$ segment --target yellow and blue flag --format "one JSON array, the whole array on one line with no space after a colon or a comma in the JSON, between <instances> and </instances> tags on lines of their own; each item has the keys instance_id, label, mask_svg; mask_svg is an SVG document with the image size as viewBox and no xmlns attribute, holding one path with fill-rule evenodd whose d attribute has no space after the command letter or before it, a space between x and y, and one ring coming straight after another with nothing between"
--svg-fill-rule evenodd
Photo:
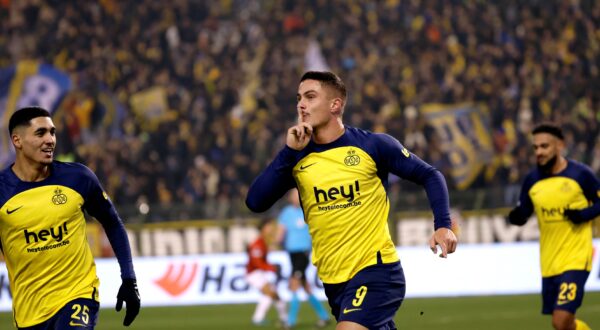
<instances>
[{"instance_id":1,"label":"yellow and blue flag","mask_svg":"<svg viewBox=\"0 0 600 330\"><path fill-rule=\"evenodd\" d=\"M47 64L43 64L36 61L25 60L20 62L16 65L5 68L0 68L0 116L1 130L4 131L0 136L0 167L4 167L10 164L14 159L14 150L10 141L8 133L5 129L8 125L9 118L17 109L28 106L40 106L52 113L58 106L67 91L71 89L71 81L68 75L52 66Z\"/></svg>"},{"instance_id":2,"label":"yellow and blue flag","mask_svg":"<svg viewBox=\"0 0 600 330\"><path fill-rule=\"evenodd\" d=\"M458 189L468 188L481 172L486 165L492 160L493 152L489 114L486 107L479 105L466 103L452 105L430 104L424 105L421 110L428 123L433 127L440 138L442 150L447 154L451 167L451 175Z\"/></svg>"}]
</instances>

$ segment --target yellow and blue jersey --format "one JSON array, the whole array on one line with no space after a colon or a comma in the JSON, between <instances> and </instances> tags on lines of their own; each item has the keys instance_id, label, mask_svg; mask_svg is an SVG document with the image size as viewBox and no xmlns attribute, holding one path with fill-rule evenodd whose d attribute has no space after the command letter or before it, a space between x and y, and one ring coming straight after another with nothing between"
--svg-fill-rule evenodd
<instances>
[{"instance_id":1,"label":"yellow and blue jersey","mask_svg":"<svg viewBox=\"0 0 600 330\"><path fill-rule=\"evenodd\" d=\"M386 134L378 134L346 126L344 134L334 142L327 144L318 144L312 141L301 151L296 151L286 146L253 183L249 190L246 203L252 211L262 212L268 209L291 188L297 187L305 217L313 242L312 258L322 282L333 284L347 281L364 268L379 263L392 263L399 260L388 227L389 200L387 196L388 174L390 173L424 186L434 214L435 228L443 227L450 228L448 193L444 179L440 172L411 153L394 138Z\"/></svg>"},{"instance_id":2,"label":"yellow and blue jersey","mask_svg":"<svg viewBox=\"0 0 600 330\"><path fill-rule=\"evenodd\" d=\"M592 222L588 221L581 224L575 224L565 217L563 213L565 209L585 209L585 217L590 219L598 215L600 211L600 183L591 170L587 166L572 160L568 160L567 168L555 175L547 174L536 168L526 176L522 187L518 209L521 218L526 219L535 211L538 221L540 233L540 256L541 272L543 277L555 276L571 270L591 270L592 252Z\"/></svg>"},{"instance_id":3,"label":"yellow and blue jersey","mask_svg":"<svg viewBox=\"0 0 600 330\"><path fill-rule=\"evenodd\" d=\"M96 268L90 248L87 241L84 209L102 223L115 250L124 278L135 278L130 251L123 225L107 195L102 189L95 175L85 166L74 163L64 163L56 161L52 163L49 177L39 182L25 182L18 179L10 167L0 172L0 239L8 271L13 299L13 309L15 322L18 327L29 327L45 321L51 317L70 301L79 298L86 298L98 301L98 292L99 280L96 275Z\"/></svg>"}]
</instances>

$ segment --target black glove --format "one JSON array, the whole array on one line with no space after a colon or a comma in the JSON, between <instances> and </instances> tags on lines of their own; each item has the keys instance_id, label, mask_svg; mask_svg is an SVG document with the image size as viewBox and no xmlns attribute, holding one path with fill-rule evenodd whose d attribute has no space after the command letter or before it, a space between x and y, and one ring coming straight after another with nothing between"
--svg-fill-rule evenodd
<instances>
[{"instance_id":1,"label":"black glove","mask_svg":"<svg viewBox=\"0 0 600 330\"><path fill-rule=\"evenodd\" d=\"M138 314L140 309L140 296L138 291L136 279L123 279L122 284L118 292L117 296L116 311L119 312L122 308L124 301L126 304L126 312L123 324L125 326L129 326L134 320Z\"/></svg>"},{"instance_id":2,"label":"black glove","mask_svg":"<svg viewBox=\"0 0 600 330\"><path fill-rule=\"evenodd\" d=\"M569 209L565 209L563 213L566 218L575 224L579 224L583 223L587 221L583 216L581 210Z\"/></svg>"},{"instance_id":3,"label":"black glove","mask_svg":"<svg viewBox=\"0 0 600 330\"><path fill-rule=\"evenodd\" d=\"M508 216L507 218L507 222L514 225L518 225L520 226L526 223L528 219L528 217L527 216L523 216L521 211L520 211L519 207L516 207L510 211Z\"/></svg>"}]
</instances>

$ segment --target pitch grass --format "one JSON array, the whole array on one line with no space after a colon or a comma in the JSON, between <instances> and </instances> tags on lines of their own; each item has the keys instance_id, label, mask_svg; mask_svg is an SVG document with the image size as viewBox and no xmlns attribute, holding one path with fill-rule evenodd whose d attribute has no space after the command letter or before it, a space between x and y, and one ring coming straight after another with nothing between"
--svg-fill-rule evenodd
<instances>
[{"instance_id":1,"label":"pitch grass","mask_svg":"<svg viewBox=\"0 0 600 330\"><path fill-rule=\"evenodd\" d=\"M539 295L518 295L512 296L461 297L445 298L408 298L395 317L399 329L436 330L442 329L449 330L524 330L551 329L550 317L539 314L541 299ZM160 308L143 308L133 325L128 328L122 326L123 313L118 313L111 309L101 309L98 330L134 329L147 330L179 330L200 329L213 330L230 329L267 330L278 329L274 326L254 327L249 321L255 305L238 305L185 306ZM583 305L578 312L578 317L584 320L594 329L600 329L600 292L587 292ZM295 329L300 330L314 329L316 317L306 302L301 305L299 324ZM12 329L11 313L0 313L0 329ZM275 320L275 314L272 309L268 316L271 320ZM333 324L326 329L336 329Z\"/></svg>"}]
</instances>

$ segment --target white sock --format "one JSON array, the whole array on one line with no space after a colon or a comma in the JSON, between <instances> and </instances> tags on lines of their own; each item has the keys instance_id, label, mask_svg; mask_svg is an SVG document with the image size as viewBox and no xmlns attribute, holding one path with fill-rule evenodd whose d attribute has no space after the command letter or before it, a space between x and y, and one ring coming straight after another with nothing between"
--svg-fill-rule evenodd
<instances>
[{"instance_id":1,"label":"white sock","mask_svg":"<svg viewBox=\"0 0 600 330\"><path fill-rule=\"evenodd\" d=\"M275 306L278 312L280 320L286 322L288 318L286 305L285 301L281 300L277 300L279 301L276 301Z\"/></svg>"},{"instance_id":2,"label":"white sock","mask_svg":"<svg viewBox=\"0 0 600 330\"><path fill-rule=\"evenodd\" d=\"M267 312L271 305L273 300L271 297L265 295L261 295L259 298L252 320L255 324L256 323L263 321Z\"/></svg>"}]
</instances>

